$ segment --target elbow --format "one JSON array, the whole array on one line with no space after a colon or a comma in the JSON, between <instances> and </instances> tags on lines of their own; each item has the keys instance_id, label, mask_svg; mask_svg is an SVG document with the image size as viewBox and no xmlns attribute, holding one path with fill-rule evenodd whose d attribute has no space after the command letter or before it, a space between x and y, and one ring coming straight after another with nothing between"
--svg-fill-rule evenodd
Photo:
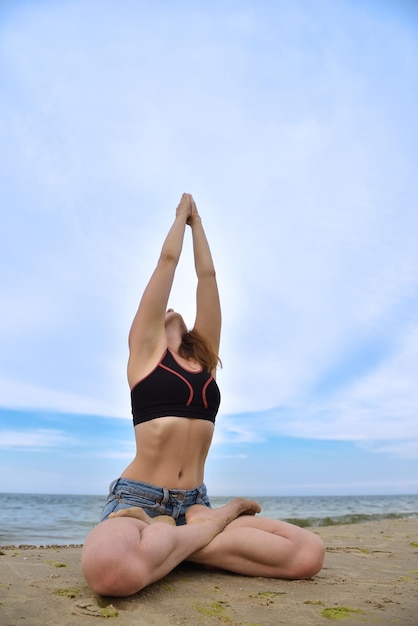
<instances>
[{"instance_id":1,"label":"elbow","mask_svg":"<svg viewBox=\"0 0 418 626\"><path fill-rule=\"evenodd\" d=\"M161 253L158 263L160 265L164 265L168 266L171 265L175 267L177 264L179 260L179 256L177 255L173 252L169 250L166 250Z\"/></svg>"},{"instance_id":2,"label":"elbow","mask_svg":"<svg viewBox=\"0 0 418 626\"><path fill-rule=\"evenodd\" d=\"M203 267L197 268L197 274L199 279L207 279L216 281L216 272L213 266L209 267Z\"/></svg>"}]
</instances>

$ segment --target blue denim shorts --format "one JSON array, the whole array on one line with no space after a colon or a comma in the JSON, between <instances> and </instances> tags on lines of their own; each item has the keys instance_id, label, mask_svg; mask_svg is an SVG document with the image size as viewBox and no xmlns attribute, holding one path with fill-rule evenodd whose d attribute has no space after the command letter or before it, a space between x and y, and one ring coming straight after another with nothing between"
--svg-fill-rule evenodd
<instances>
[{"instance_id":1,"label":"blue denim shorts","mask_svg":"<svg viewBox=\"0 0 418 626\"><path fill-rule=\"evenodd\" d=\"M193 490L172 490L124 478L118 478L110 484L108 497L102 513L100 521L106 520L110 513L123 509L134 507L140 507L151 517L162 515L168 515L174 518L177 526L186 524L185 515L188 508L195 504L205 505L211 507L205 484Z\"/></svg>"}]
</instances>

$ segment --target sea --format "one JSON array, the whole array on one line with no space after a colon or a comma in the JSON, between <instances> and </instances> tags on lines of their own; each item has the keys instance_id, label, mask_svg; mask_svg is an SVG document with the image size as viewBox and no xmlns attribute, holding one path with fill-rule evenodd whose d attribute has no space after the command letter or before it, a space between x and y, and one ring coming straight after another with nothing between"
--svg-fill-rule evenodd
<instances>
[{"instance_id":1,"label":"sea","mask_svg":"<svg viewBox=\"0 0 418 626\"><path fill-rule=\"evenodd\" d=\"M26 545L35 546L78 545L82 544L87 534L98 522L105 500L104 496L40 494L0 493L0 546L17 546ZM259 502L262 508L262 515L290 522L302 527L314 527L393 519L412 518L418 517L418 495L363 495L359 496L292 496L281 497L265 496L260 497L249 496ZM227 497L211 497L212 507L222 506L231 499Z\"/></svg>"}]
</instances>

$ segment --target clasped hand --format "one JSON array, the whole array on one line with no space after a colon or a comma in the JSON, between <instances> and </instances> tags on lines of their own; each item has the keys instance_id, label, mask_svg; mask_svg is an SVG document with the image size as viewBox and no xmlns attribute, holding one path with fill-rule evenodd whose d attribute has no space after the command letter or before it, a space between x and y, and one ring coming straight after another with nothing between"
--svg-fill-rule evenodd
<instances>
[{"instance_id":1,"label":"clasped hand","mask_svg":"<svg viewBox=\"0 0 418 626\"><path fill-rule=\"evenodd\" d=\"M176 216L178 217L183 215L186 216L186 223L191 227L195 218L200 219L197 208L196 204L191 194L183 193L179 204L176 210Z\"/></svg>"}]
</instances>

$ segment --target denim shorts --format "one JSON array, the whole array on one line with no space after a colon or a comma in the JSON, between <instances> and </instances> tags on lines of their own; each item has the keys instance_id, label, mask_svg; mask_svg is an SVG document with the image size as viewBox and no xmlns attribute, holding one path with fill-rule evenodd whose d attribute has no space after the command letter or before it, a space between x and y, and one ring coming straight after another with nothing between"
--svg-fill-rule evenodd
<instances>
[{"instance_id":1,"label":"denim shorts","mask_svg":"<svg viewBox=\"0 0 418 626\"><path fill-rule=\"evenodd\" d=\"M123 509L134 507L140 507L151 517L162 515L169 515L176 521L176 525L182 525L186 524L185 515L188 508L195 504L205 505L211 507L205 484L195 489L189 490L172 490L124 478L118 478L110 484L108 497L102 513L100 521L106 520L110 513Z\"/></svg>"}]
</instances>

